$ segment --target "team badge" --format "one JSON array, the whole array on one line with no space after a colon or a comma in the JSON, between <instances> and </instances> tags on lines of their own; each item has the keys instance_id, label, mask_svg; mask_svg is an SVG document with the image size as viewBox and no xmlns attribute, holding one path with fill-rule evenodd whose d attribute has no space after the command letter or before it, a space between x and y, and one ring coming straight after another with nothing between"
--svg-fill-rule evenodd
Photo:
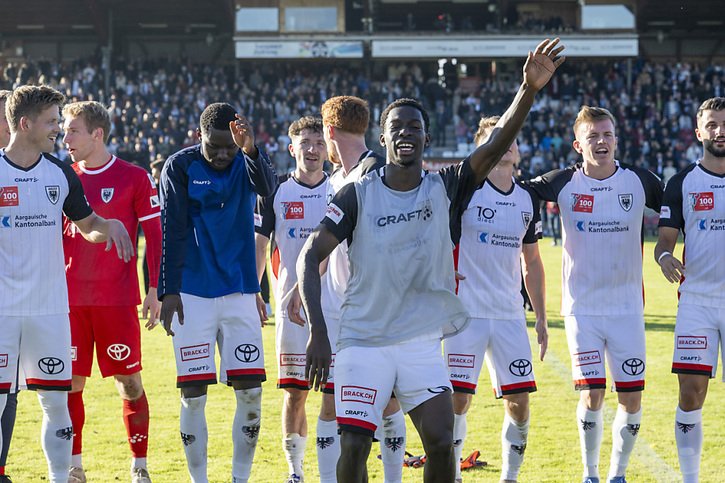
<instances>
[{"instance_id":1,"label":"team badge","mask_svg":"<svg viewBox=\"0 0 725 483\"><path fill-rule=\"evenodd\" d=\"M630 193L627 193L623 194L619 194L618 196L620 205L624 211L628 212L631 210L633 202L633 195Z\"/></svg>"},{"instance_id":2,"label":"team badge","mask_svg":"<svg viewBox=\"0 0 725 483\"><path fill-rule=\"evenodd\" d=\"M101 198L103 202L108 203L110 202L113 196L114 192L114 188L102 188L101 191Z\"/></svg>"},{"instance_id":3,"label":"team badge","mask_svg":"<svg viewBox=\"0 0 725 483\"><path fill-rule=\"evenodd\" d=\"M60 197L60 187L57 185L52 185L50 186L45 186L46 194L49 200L53 205L57 204Z\"/></svg>"},{"instance_id":4,"label":"team badge","mask_svg":"<svg viewBox=\"0 0 725 483\"><path fill-rule=\"evenodd\" d=\"M522 220L525 228L528 228L532 218L532 213L528 212L521 212Z\"/></svg>"}]
</instances>

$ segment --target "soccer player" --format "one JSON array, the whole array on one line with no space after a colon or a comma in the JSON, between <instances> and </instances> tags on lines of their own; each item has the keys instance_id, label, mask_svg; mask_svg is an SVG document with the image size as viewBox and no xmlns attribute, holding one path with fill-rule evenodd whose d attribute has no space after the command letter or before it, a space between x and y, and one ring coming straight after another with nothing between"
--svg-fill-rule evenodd
<instances>
[{"instance_id":1,"label":"soccer player","mask_svg":"<svg viewBox=\"0 0 725 483\"><path fill-rule=\"evenodd\" d=\"M17 387L16 391L8 394L4 411L2 413L0 428L2 432L2 448L0 448L0 483L11 481L5 473L5 466L6 466L10 442L14 428L17 406ZM0 90L0 149L5 148L10 140L10 132L9 127L5 113L5 103L11 92L7 90Z\"/></svg>"},{"instance_id":2,"label":"soccer player","mask_svg":"<svg viewBox=\"0 0 725 483\"><path fill-rule=\"evenodd\" d=\"M573 147L584 160L565 169L554 170L531 181L530 185L542 199L559 203L561 213L563 250L562 285L562 313L564 317L575 388L581 391L577 414L585 482L599 482L599 455L603 430L602 406L606 389L605 359L609 365L619 403L612 429L613 441L608 481L623 482L630 455L635 444L641 421L641 394L645 384L645 337L642 282L642 224L645 205L659 212L662 198L661 183L655 175L645 169L622 164L614 158L617 145L614 116L604 108L583 106L575 119Z\"/></svg>"},{"instance_id":3,"label":"soccer player","mask_svg":"<svg viewBox=\"0 0 725 483\"><path fill-rule=\"evenodd\" d=\"M66 215L89 241L98 243L105 242L107 251L115 244L117 255L126 262L132 259L134 249L121 221L104 219L93 212L85 199L82 186L72 168L45 153L52 151L59 132L60 108L66 99L62 94L47 86L23 86L14 90L6 102L6 112L11 133L9 145L0 152L0 327L0 412L4 409L8 393L15 391L18 366L24 375L27 388L37 391L43 414L41 441L48 463L49 481L67 483L69 475L73 430L68 412L67 391L71 390L71 342L67 292L62 245L62 214Z\"/></svg>"},{"instance_id":4,"label":"soccer player","mask_svg":"<svg viewBox=\"0 0 725 483\"><path fill-rule=\"evenodd\" d=\"M458 294L472 318L468 327L444 342L445 355L453 391L454 426L453 433L455 460L460 460L467 429L466 414L470 406L485 355L496 397L503 398L505 412L501 436L502 446L502 481L516 481L526 448L529 424L529 393L536 390L527 332L521 285L522 262L525 283L536 315L536 330L540 347L539 358L543 360L548 342L547 322L545 308L545 286L544 271L538 248L538 239L542 236L539 202L534 194L514 179L514 170L519 160L518 146L516 140L491 171L485 181L475 192L460 216L461 233L457 254L457 270L464 278L459 282ZM484 144L500 117L481 118L474 140L477 145ZM460 465L456 466L456 480L461 482Z\"/></svg>"},{"instance_id":5,"label":"soccer player","mask_svg":"<svg viewBox=\"0 0 725 483\"><path fill-rule=\"evenodd\" d=\"M387 165L342 188L329 204L326 217L305 244L298 263L300 291L311 328L306 371L316 390L326 381L331 361L331 350L321 304L319 266L338 244L347 239L350 279L342 308L335 364L335 405L341 434L341 455L337 468L338 482L363 482L366 477L366 462L373 436L382 419L382 412L393 390L403 410L408 412L420 435L428 458L423 479L428 482L454 482L455 474L452 446L453 411L449 378L440 348L440 338L462 330L469 316L454 291L455 281L450 228L451 212L454 216L512 144L538 92L564 59L558 55L562 49L557 39L540 43L524 64L524 80L513 102L495 128L489 140L458 165L438 173L426 173L422 168L423 151L429 142L429 117L419 102L408 98L394 101L382 112L380 142L387 150Z\"/></svg>"},{"instance_id":6,"label":"soccer player","mask_svg":"<svg viewBox=\"0 0 725 483\"><path fill-rule=\"evenodd\" d=\"M323 170L326 151L322 122L319 118L306 116L295 121L289 126L288 134L291 140L288 149L297 165L293 173L280 177L278 188L272 196L266 198L258 197L256 234L257 272L260 281L264 273L266 260L266 250L272 237L274 245L272 259L272 272L274 276L276 308L275 315L276 337L276 349L278 356L278 387L284 389L284 400L282 410L283 449L289 466L289 483L303 482L303 460L307 436L307 421L305 409L308 387L304 372L305 354L309 331L307 327L291 321L288 315L288 305L295 299L298 306L291 308L299 313L299 299L295 266L303 244L323 217L326 209L327 176Z\"/></svg>"},{"instance_id":7,"label":"soccer player","mask_svg":"<svg viewBox=\"0 0 725 483\"><path fill-rule=\"evenodd\" d=\"M122 263L99 246L92 245L80 236L72 223L67 222L64 232L64 245L69 296L72 346L72 389L68 398L69 410L74 430L72 461L69 482L86 482L82 461L82 433L85 421L83 390L92 368L94 345L99 368L103 377L113 376L123 404L123 419L132 455L131 478L134 483L150 483L146 464L149 430L149 408L141 377L141 338L137 307L140 302L136 257L129 263ZM64 140L91 207L102 216L115 217L123 222L132 239L136 241L139 222L145 234L147 261L153 283L143 301L143 315L149 317L147 328L154 328L160 307L156 286L161 248L160 207L155 183L145 170L111 155L106 147L111 124L107 110L99 102L75 102L66 105L63 110L65 136Z\"/></svg>"},{"instance_id":8,"label":"soccer player","mask_svg":"<svg viewBox=\"0 0 725 483\"><path fill-rule=\"evenodd\" d=\"M685 483L699 482L699 469L703 441L702 410L707 392L709 379L715 377L718 354L718 346L722 347L725 336L725 260L722 249L725 245L725 97L714 97L703 102L697 112L696 137L704 145L703 158L671 178L666 187L659 225L659 238L655 250L655 257L666 279L672 283L680 281L678 310L675 329L675 347L671 372L678 374L679 386L679 403L676 411L675 434L681 472ZM680 229L686 237L681 262L673 254Z\"/></svg>"},{"instance_id":9,"label":"soccer player","mask_svg":"<svg viewBox=\"0 0 725 483\"><path fill-rule=\"evenodd\" d=\"M366 147L365 136L370 120L370 112L367 102L355 96L336 96L327 100L321 107L323 125L328 157L336 168L330 177L327 190L326 200L327 204L342 187L356 181L365 174L385 165L385 158ZM327 259L322 285L322 305L332 348L336 346L341 309L350 275L347 256L347 243L343 242L335 248ZM321 483L334 483L336 479L336 468L340 453L340 441L335 413L334 392L334 361L323 391L322 407L317 427L317 454ZM383 412L383 424L376 434L376 439L380 440L381 458L383 463L385 483L401 482L405 447L405 418L396 399L392 398ZM293 310L290 316L296 321L298 311ZM301 308L301 302L297 301L295 307Z\"/></svg>"},{"instance_id":10,"label":"soccer player","mask_svg":"<svg viewBox=\"0 0 725 483\"><path fill-rule=\"evenodd\" d=\"M192 483L207 482L207 430L205 412L208 385L216 383L215 351L218 342L221 359L221 380L234 388L237 405L232 428L233 451L232 480L236 483L248 482L260 427L261 407L261 384L266 378L265 373L260 318L266 318L264 303L257 297L260 290L256 272L254 237L254 210L256 195L270 196L278 183L268 157L255 146L252 126L227 103L212 103L202 113L197 133L201 143L178 151L165 162L161 177L161 190L163 241L158 295L162 302L161 319L168 334L172 335L177 368L177 385L181 390L180 430Z\"/></svg>"}]
</instances>

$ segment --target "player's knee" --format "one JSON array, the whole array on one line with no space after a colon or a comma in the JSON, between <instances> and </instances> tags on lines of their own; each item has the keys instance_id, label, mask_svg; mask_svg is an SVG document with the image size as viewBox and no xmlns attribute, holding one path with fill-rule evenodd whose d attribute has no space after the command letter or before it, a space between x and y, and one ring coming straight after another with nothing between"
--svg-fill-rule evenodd
<instances>
[{"instance_id":1,"label":"player's knee","mask_svg":"<svg viewBox=\"0 0 725 483\"><path fill-rule=\"evenodd\" d=\"M451 454L453 446L453 432L446 428L438 428L432 431L426 431L426 435L423 435L425 451L429 457L444 457Z\"/></svg>"},{"instance_id":2,"label":"player's knee","mask_svg":"<svg viewBox=\"0 0 725 483\"><path fill-rule=\"evenodd\" d=\"M321 406L320 411L320 419L324 421L332 421L336 419L336 413L335 408L334 395L330 394L323 394Z\"/></svg>"},{"instance_id":3,"label":"player's knee","mask_svg":"<svg viewBox=\"0 0 725 483\"><path fill-rule=\"evenodd\" d=\"M471 403L472 399L472 394L465 393L461 392L453 392L453 409L455 414L461 415L467 413Z\"/></svg>"},{"instance_id":4,"label":"player's knee","mask_svg":"<svg viewBox=\"0 0 725 483\"><path fill-rule=\"evenodd\" d=\"M307 397L307 391L296 389L285 389L285 399L288 405L292 407L297 408L304 405L306 401Z\"/></svg>"},{"instance_id":5,"label":"player's knee","mask_svg":"<svg viewBox=\"0 0 725 483\"><path fill-rule=\"evenodd\" d=\"M201 386L192 386L184 387L180 389L181 397L183 399L189 399L198 398L207 394L207 390L208 386L203 385Z\"/></svg>"},{"instance_id":6,"label":"player's knee","mask_svg":"<svg viewBox=\"0 0 725 483\"><path fill-rule=\"evenodd\" d=\"M121 398L131 401L135 401L141 397L143 393L143 386L140 374L136 374L123 376L115 376L117 387Z\"/></svg>"},{"instance_id":7,"label":"player's knee","mask_svg":"<svg viewBox=\"0 0 725 483\"><path fill-rule=\"evenodd\" d=\"M58 412L67 414L68 409L67 406L67 393L62 391L52 391L38 390L37 395L40 405L44 413L50 416L51 415Z\"/></svg>"},{"instance_id":8,"label":"player's knee","mask_svg":"<svg viewBox=\"0 0 725 483\"><path fill-rule=\"evenodd\" d=\"M75 393L83 391L85 386L86 381L86 377L82 376L73 375L72 377L72 381L71 386L72 386L71 393Z\"/></svg>"},{"instance_id":9,"label":"player's knee","mask_svg":"<svg viewBox=\"0 0 725 483\"><path fill-rule=\"evenodd\" d=\"M682 410L687 411L692 411L702 408L707 393L708 383L706 376L701 378L683 377L680 378L679 398L679 405Z\"/></svg>"},{"instance_id":10,"label":"player's knee","mask_svg":"<svg viewBox=\"0 0 725 483\"><path fill-rule=\"evenodd\" d=\"M592 410L598 410L602 407L604 399L605 393L605 389L593 389L591 390L587 390L581 391L580 399L587 409Z\"/></svg>"},{"instance_id":11,"label":"player's knee","mask_svg":"<svg viewBox=\"0 0 725 483\"><path fill-rule=\"evenodd\" d=\"M340 438L341 451L346 455L346 459L351 460L357 460L366 461L368 455L372 444L372 437L370 436L355 432L342 430Z\"/></svg>"},{"instance_id":12,"label":"player's knee","mask_svg":"<svg viewBox=\"0 0 725 483\"><path fill-rule=\"evenodd\" d=\"M618 393L618 400L620 405L624 407L625 411L628 413L633 414L639 411L641 407L641 391L634 392L622 392Z\"/></svg>"},{"instance_id":13,"label":"player's knee","mask_svg":"<svg viewBox=\"0 0 725 483\"><path fill-rule=\"evenodd\" d=\"M522 423L529 419L529 393L521 393L504 396L505 406L507 412L516 422Z\"/></svg>"},{"instance_id":14,"label":"player's knee","mask_svg":"<svg viewBox=\"0 0 725 483\"><path fill-rule=\"evenodd\" d=\"M392 396L388 403L383 412L383 417L387 417L398 412L401 408L397 398L393 397Z\"/></svg>"}]
</instances>

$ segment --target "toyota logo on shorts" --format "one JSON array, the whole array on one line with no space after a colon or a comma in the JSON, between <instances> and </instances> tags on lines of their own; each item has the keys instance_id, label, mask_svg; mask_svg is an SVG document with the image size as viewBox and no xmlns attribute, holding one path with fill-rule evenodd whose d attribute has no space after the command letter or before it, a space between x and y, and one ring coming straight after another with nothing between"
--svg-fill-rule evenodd
<instances>
[{"instance_id":1,"label":"toyota logo on shorts","mask_svg":"<svg viewBox=\"0 0 725 483\"><path fill-rule=\"evenodd\" d=\"M645 369L645 362L638 358L631 358L626 360L622 364L622 370L627 374L633 376L639 375L643 373Z\"/></svg>"},{"instance_id":2,"label":"toyota logo on shorts","mask_svg":"<svg viewBox=\"0 0 725 483\"><path fill-rule=\"evenodd\" d=\"M110 345L107 349L107 353L110 358L117 361L122 361L126 359L130 356L130 348L124 344L117 343Z\"/></svg>"},{"instance_id":3,"label":"toyota logo on shorts","mask_svg":"<svg viewBox=\"0 0 725 483\"><path fill-rule=\"evenodd\" d=\"M530 360L521 359L517 359L510 363L509 367L509 371L515 376L520 377L524 377L529 375L532 371L532 366Z\"/></svg>"},{"instance_id":4,"label":"toyota logo on shorts","mask_svg":"<svg viewBox=\"0 0 725 483\"><path fill-rule=\"evenodd\" d=\"M242 344L237 346L235 350L235 356L240 362L249 363L253 362L259 359L260 353L258 347L252 344Z\"/></svg>"},{"instance_id":5,"label":"toyota logo on shorts","mask_svg":"<svg viewBox=\"0 0 725 483\"><path fill-rule=\"evenodd\" d=\"M40 370L44 373L49 375L53 375L61 373L64 369L65 365L61 359L54 357L46 357L38 360L38 366Z\"/></svg>"}]
</instances>

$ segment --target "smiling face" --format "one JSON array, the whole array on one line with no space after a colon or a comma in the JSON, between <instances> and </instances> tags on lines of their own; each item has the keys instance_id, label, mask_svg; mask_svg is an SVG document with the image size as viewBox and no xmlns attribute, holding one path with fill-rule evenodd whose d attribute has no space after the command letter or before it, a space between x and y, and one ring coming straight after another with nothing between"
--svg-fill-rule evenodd
<instances>
[{"instance_id":1,"label":"smiling face","mask_svg":"<svg viewBox=\"0 0 725 483\"><path fill-rule=\"evenodd\" d=\"M698 138L703 144L704 150L711 155L717 158L725 158L725 109L719 110L703 110L697 121L698 126L695 132Z\"/></svg>"},{"instance_id":2,"label":"smiling face","mask_svg":"<svg viewBox=\"0 0 725 483\"><path fill-rule=\"evenodd\" d=\"M52 152L55 146L55 142L60 132L60 112L59 107L55 105L51 105L39 113L35 119L28 117L21 118L21 130L24 131L28 141L41 152Z\"/></svg>"},{"instance_id":3,"label":"smiling face","mask_svg":"<svg viewBox=\"0 0 725 483\"><path fill-rule=\"evenodd\" d=\"M211 167L216 170L221 171L231 165L239 150L238 146L235 143L230 130L216 129L212 127L206 133L198 129L198 135L201 142L201 150L204 157Z\"/></svg>"},{"instance_id":4,"label":"smiling face","mask_svg":"<svg viewBox=\"0 0 725 483\"><path fill-rule=\"evenodd\" d=\"M389 112L383 128L383 132L380 136L381 145L386 146L388 163L404 167L408 167L422 162L423 152L429 141L429 137L425 130L425 125L422 113L415 107L405 105L394 108Z\"/></svg>"},{"instance_id":5,"label":"smiling face","mask_svg":"<svg viewBox=\"0 0 725 483\"><path fill-rule=\"evenodd\" d=\"M582 123L578 125L575 134L576 138L573 143L574 149L583 156L584 162L599 165L605 165L614 162L614 158L617 142L614 125L611 120L605 118Z\"/></svg>"},{"instance_id":6,"label":"smiling face","mask_svg":"<svg viewBox=\"0 0 725 483\"><path fill-rule=\"evenodd\" d=\"M327 151L327 146L322 133L309 129L302 129L299 134L292 136L292 142L289 146L289 151L296 161L296 169L305 173L310 174L316 173L322 170L323 165Z\"/></svg>"}]
</instances>

